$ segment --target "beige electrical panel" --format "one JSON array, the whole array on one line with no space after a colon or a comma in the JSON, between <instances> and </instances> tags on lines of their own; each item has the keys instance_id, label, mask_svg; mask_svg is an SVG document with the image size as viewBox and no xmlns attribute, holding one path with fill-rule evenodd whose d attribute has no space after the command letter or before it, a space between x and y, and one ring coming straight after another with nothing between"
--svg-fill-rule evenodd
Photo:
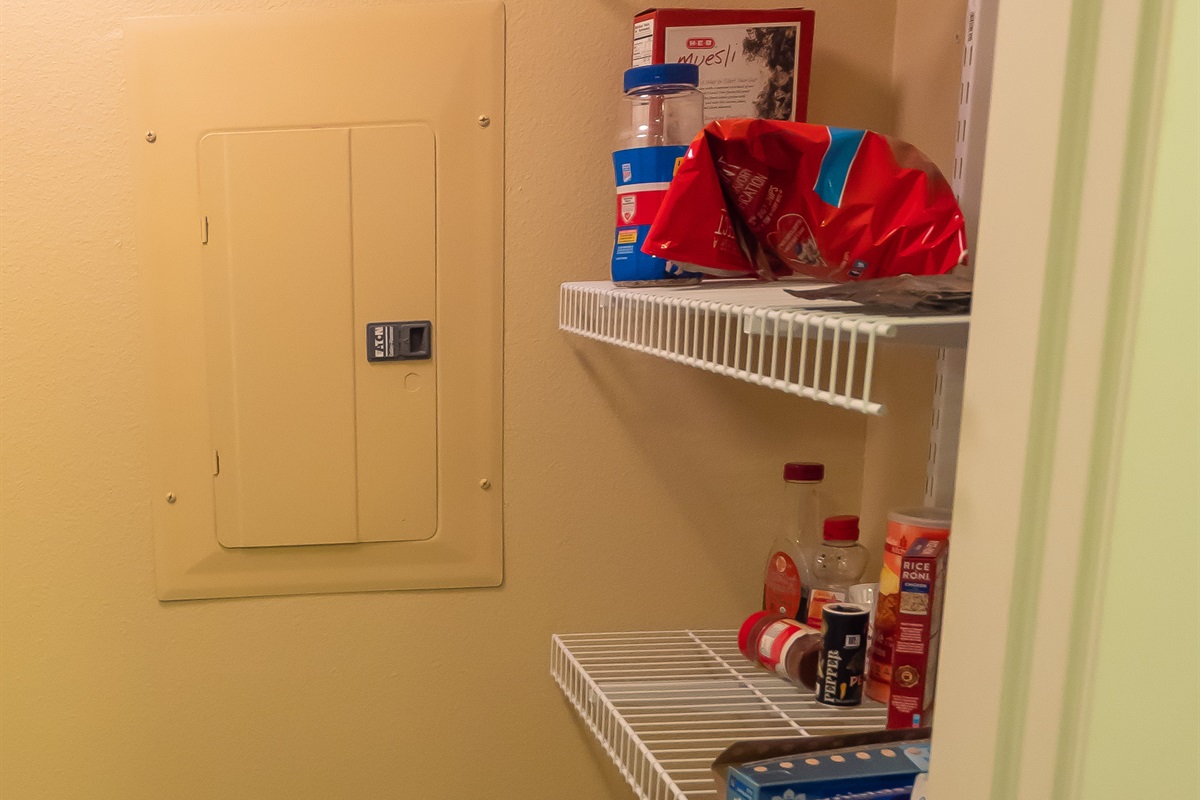
<instances>
[{"instance_id":1,"label":"beige electrical panel","mask_svg":"<svg viewBox=\"0 0 1200 800\"><path fill-rule=\"evenodd\" d=\"M199 143L200 194L205 230L202 251L209 400L218 471L214 481L217 539L226 547L268 546L427 539L436 532L437 466L436 364L430 340L419 342L428 358L371 361L368 356L375 323L405 320L429 324L413 330L431 340L436 326L434 138L428 125L410 125L208 133Z\"/></svg>"},{"instance_id":2,"label":"beige electrical panel","mask_svg":"<svg viewBox=\"0 0 1200 800\"><path fill-rule=\"evenodd\" d=\"M151 353L156 558L160 596L166 599L328 591L497 585L502 578L501 463L503 115L503 14L495 2L133 20L126 24L132 108L129 132L138 167L139 243ZM453 30L461 46L447 52L428 31Z\"/></svg>"}]
</instances>

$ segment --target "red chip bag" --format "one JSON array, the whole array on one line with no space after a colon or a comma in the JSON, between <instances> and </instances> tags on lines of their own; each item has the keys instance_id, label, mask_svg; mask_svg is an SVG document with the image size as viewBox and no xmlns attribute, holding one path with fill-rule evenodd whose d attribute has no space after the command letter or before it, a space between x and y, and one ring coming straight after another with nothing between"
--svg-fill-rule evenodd
<instances>
[{"instance_id":1,"label":"red chip bag","mask_svg":"<svg viewBox=\"0 0 1200 800\"><path fill-rule=\"evenodd\" d=\"M751 119L713 121L694 140L670 187L642 248L648 254L692 265L698 271L725 277L755 276L769 280L796 274L837 282L912 274L946 273L966 258L966 246L962 214L946 179L929 159L908 143L868 131L835 128L810 124Z\"/></svg>"}]
</instances>

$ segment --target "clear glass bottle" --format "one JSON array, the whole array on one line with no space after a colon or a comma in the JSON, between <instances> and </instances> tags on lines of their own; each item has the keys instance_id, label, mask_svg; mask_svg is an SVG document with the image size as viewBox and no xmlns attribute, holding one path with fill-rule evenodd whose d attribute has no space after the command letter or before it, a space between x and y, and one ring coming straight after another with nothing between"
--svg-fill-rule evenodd
<instances>
[{"instance_id":1,"label":"clear glass bottle","mask_svg":"<svg viewBox=\"0 0 1200 800\"><path fill-rule=\"evenodd\" d=\"M763 610L803 621L806 617L807 598L812 582L811 564L820 544L821 501L819 488L824 476L823 463L792 463L785 464L784 477L787 495L785 521L780 533L772 544L764 573Z\"/></svg>"},{"instance_id":2,"label":"clear glass bottle","mask_svg":"<svg viewBox=\"0 0 1200 800\"><path fill-rule=\"evenodd\" d=\"M665 195L665 187L672 179L690 144L704 126L704 97L698 89L699 71L695 64L672 63L640 66L625 71L617 139L613 159L617 192L617 217L611 268L612 281L621 286L638 286L662 284L697 283L701 277L678 264L642 252L641 247Z\"/></svg>"},{"instance_id":3,"label":"clear glass bottle","mask_svg":"<svg viewBox=\"0 0 1200 800\"><path fill-rule=\"evenodd\" d=\"M866 568L868 556L866 548L858 543L859 533L859 517L851 515L840 515L826 518L823 525L822 543L817 549L811 562L812 590L809 600L806 620L808 625L819 628L821 624L821 610L827 604L846 600L849 587L859 582Z\"/></svg>"}]
</instances>

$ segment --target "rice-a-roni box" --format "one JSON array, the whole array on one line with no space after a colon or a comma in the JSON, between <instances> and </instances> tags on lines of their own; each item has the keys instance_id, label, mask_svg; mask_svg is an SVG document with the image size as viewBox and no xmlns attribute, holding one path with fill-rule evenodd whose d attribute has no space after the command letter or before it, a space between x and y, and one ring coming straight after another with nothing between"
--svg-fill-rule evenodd
<instances>
[{"instance_id":1,"label":"rice-a-roni box","mask_svg":"<svg viewBox=\"0 0 1200 800\"><path fill-rule=\"evenodd\" d=\"M806 122L814 20L814 11L801 8L766 10L709 10L670 8L647 10L637 15L634 22L632 66L680 62L697 64L700 72L699 88L705 98L705 122L726 118L755 118Z\"/></svg>"}]
</instances>

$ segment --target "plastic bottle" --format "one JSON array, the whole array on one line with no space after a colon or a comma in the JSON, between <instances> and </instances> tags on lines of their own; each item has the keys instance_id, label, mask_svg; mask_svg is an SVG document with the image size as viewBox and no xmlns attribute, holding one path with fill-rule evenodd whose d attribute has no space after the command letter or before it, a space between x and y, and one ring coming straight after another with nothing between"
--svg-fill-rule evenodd
<instances>
[{"instance_id":1,"label":"plastic bottle","mask_svg":"<svg viewBox=\"0 0 1200 800\"><path fill-rule=\"evenodd\" d=\"M640 66L625 71L617 149L613 154L617 191L616 233L612 258L612 280L619 285L634 286L699 282L699 276L663 259L643 253L641 248L679 162L683 159L689 145L704 125L704 99L698 89L699 71L695 64L674 63Z\"/></svg>"},{"instance_id":2,"label":"plastic bottle","mask_svg":"<svg viewBox=\"0 0 1200 800\"><path fill-rule=\"evenodd\" d=\"M828 517L823 523L823 541L811 563L812 586L807 615L807 625L819 628L822 620L821 611L826 604L845 601L849 587L859 582L866 568L868 554L866 548L858 543L859 531L859 517L850 515Z\"/></svg>"},{"instance_id":3,"label":"plastic bottle","mask_svg":"<svg viewBox=\"0 0 1200 800\"><path fill-rule=\"evenodd\" d=\"M819 488L824 476L824 465L817 463L787 463L783 472L787 495L784 527L772 545L764 574L763 610L802 621L806 619L807 597L812 584L811 563L820 544L820 527L821 514Z\"/></svg>"}]
</instances>

